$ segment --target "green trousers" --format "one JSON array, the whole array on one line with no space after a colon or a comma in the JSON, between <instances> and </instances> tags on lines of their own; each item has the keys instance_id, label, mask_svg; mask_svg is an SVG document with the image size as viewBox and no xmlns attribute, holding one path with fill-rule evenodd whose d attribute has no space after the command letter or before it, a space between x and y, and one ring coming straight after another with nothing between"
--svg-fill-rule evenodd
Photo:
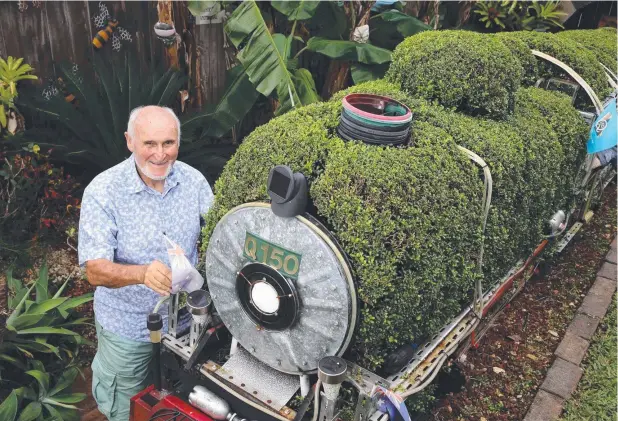
<instances>
[{"instance_id":1,"label":"green trousers","mask_svg":"<svg viewBox=\"0 0 618 421\"><path fill-rule=\"evenodd\" d=\"M92 363L93 378L92 389L93 396L97 403L99 411L111 421L129 421L130 398L148 386L151 382L152 343L146 342L138 342L123 338L105 329L96 322L98 342L97 352Z\"/></svg>"}]
</instances>

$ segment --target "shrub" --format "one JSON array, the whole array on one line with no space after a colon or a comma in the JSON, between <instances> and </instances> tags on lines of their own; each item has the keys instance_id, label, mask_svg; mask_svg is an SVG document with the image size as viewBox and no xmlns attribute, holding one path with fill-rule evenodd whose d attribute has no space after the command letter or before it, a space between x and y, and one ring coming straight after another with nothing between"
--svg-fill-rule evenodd
<instances>
[{"instance_id":1,"label":"shrub","mask_svg":"<svg viewBox=\"0 0 618 421\"><path fill-rule=\"evenodd\" d=\"M465 31L427 31L405 39L395 50L391 66L385 79L394 82L410 95L436 101L441 105L474 115L486 115L496 118L504 118L512 112L514 104L514 93L520 86L523 72L521 64L499 40L491 36Z\"/></svg>"},{"instance_id":2,"label":"shrub","mask_svg":"<svg viewBox=\"0 0 618 421\"><path fill-rule=\"evenodd\" d=\"M63 233L69 220L77 214L79 202L73 195L79 185L69 176L64 174L63 169L55 167L50 163L47 154L39 153L39 145L31 145L32 151L22 151L16 155L0 150L0 247L2 255L18 253L21 257L27 257L25 252L35 241L52 239L55 233Z\"/></svg>"},{"instance_id":3,"label":"shrub","mask_svg":"<svg viewBox=\"0 0 618 421\"><path fill-rule=\"evenodd\" d=\"M615 28L610 28L609 27L591 30L570 30L557 33L557 37L568 42L576 42L594 54L597 58L597 60L606 66L616 74L616 58L618 54L618 50L616 40L617 34Z\"/></svg>"},{"instance_id":4,"label":"shrub","mask_svg":"<svg viewBox=\"0 0 618 421\"><path fill-rule=\"evenodd\" d=\"M507 43L515 39L520 40L527 44L530 49L534 49L550 55L562 61L574 69L593 89L599 97L603 97L609 94L611 90L608 85L606 79L603 69L594 54L585 48L575 43L569 42L553 34L529 31L513 32L496 34L495 36ZM556 76L563 77L563 72L556 67L543 60L539 60L539 76L544 77Z\"/></svg>"},{"instance_id":5,"label":"shrub","mask_svg":"<svg viewBox=\"0 0 618 421\"><path fill-rule=\"evenodd\" d=\"M522 66L523 70L522 79L522 86L533 86L538 79L538 69L537 60L526 43L518 39L513 38L508 40L499 37L498 39L502 42L503 45L509 49L515 58L517 58Z\"/></svg>"},{"instance_id":6,"label":"shrub","mask_svg":"<svg viewBox=\"0 0 618 421\"><path fill-rule=\"evenodd\" d=\"M476 274L475 260L480 244L480 201L482 185L477 168L457 149L450 137L443 130L420 124L417 131L418 147L403 149L380 148L341 140L334 133L341 106L339 95L332 102L307 106L278 118L255 130L242 144L215 185L216 197L215 205L208 215L204 235L204 245L219 219L233 206L253 200L267 200L266 183L268 173L275 164L287 164L295 171L302 171L309 179L316 216L333 231L351 260L361 286L359 292L363 304L361 324L354 349L358 358L371 367L377 367L388 352L400 344L427 336L459 311L463 303L468 303ZM367 84L377 89L387 86L384 81ZM416 321L410 324L410 314Z\"/></svg>"}]
</instances>

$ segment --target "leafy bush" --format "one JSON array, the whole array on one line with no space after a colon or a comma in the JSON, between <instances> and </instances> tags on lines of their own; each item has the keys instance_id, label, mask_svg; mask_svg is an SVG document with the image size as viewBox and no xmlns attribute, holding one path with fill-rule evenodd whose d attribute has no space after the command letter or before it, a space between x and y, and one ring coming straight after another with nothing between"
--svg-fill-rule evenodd
<instances>
[{"instance_id":1,"label":"leafy bush","mask_svg":"<svg viewBox=\"0 0 618 421\"><path fill-rule=\"evenodd\" d=\"M444 106L475 115L486 115L496 118L504 118L512 112L514 105L514 94L521 84L523 70L521 64L499 40L489 36L467 31L426 31L405 39L394 51L392 64L387 74L386 79L395 83L412 96L433 100Z\"/></svg>"},{"instance_id":2,"label":"leafy bush","mask_svg":"<svg viewBox=\"0 0 618 421\"><path fill-rule=\"evenodd\" d=\"M530 49L534 49L550 55L562 61L574 69L593 89L599 97L603 97L609 94L611 90L608 84L602 67L594 54L578 44L570 42L550 33L546 33L530 31L513 32L496 34L495 36L507 43L515 39L520 40L527 44ZM544 77L549 77L553 76L562 77L564 73L558 68L543 60L539 60L539 76Z\"/></svg>"},{"instance_id":3,"label":"leafy bush","mask_svg":"<svg viewBox=\"0 0 618 421\"><path fill-rule=\"evenodd\" d=\"M514 57L518 59L523 69L522 82L522 86L533 86L538 79L538 69L537 60L526 43L518 39L509 39L508 41L499 37L498 39L501 41L503 45L509 49Z\"/></svg>"},{"instance_id":4,"label":"leafy bush","mask_svg":"<svg viewBox=\"0 0 618 421\"><path fill-rule=\"evenodd\" d=\"M52 295L48 288L48 276L47 265L43 264L40 270L38 279L28 287L12 276L12 270L7 271L7 283L9 291L8 306L12 311L4 326L0 327L0 399L9 396L0 406L0 420L13 420L19 409L20 419L46 419L51 416L58 420L75 420L80 418L73 404L79 402L86 397L82 394L71 394L67 392L78 372L74 365L74 360L78 353L80 345L94 345L72 329L87 323L89 319L80 317L75 308L93 300L92 293L73 298L63 297L62 294L68 283L69 279ZM57 378L54 387L50 388L50 377ZM35 390L34 379L38 385Z\"/></svg>"},{"instance_id":5,"label":"leafy bush","mask_svg":"<svg viewBox=\"0 0 618 421\"><path fill-rule=\"evenodd\" d=\"M79 205L79 200L73 196L78 185L74 179L64 173L63 169L55 167L50 163L48 155L40 152L39 145L30 145L30 151L21 150L21 153L13 154L6 149L0 151L0 255L17 254L23 258L27 258L27 249L36 241L52 239L55 233L63 233L70 218L76 215Z\"/></svg>"},{"instance_id":6,"label":"leafy bush","mask_svg":"<svg viewBox=\"0 0 618 421\"><path fill-rule=\"evenodd\" d=\"M67 421L78 421L80 417L77 408L74 404L83 401L87 395L83 393L70 393L70 388L79 372L77 368L73 367L55 377L53 388L50 381L52 377L45 369L44 365L39 360L33 360L28 363L28 369L25 373L37 382L33 384L12 390L9 395L0 405L0 417L3 421L42 420Z\"/></svg>"},{"instance_id":7,"label":"leafy bush","mask_svg":"<svg viewBox=\"0 0 618 421\"><path fill-rule=\"evenodd\" d=\"M592 30L570 30L557 33L557 37L568 42L576 42L594 54L597 58L597 60L606 66L616 74L616 58L618 54L618 50L616 40L617 34L615 28L606 27Z\"/></svg>"},{"instance_id":8,"label":"leafy bush","mask_svg":"<svg viewBox=\"0 0 618 421\"><path fill-rule=\"evenodd\" d=\"M351 259L361 285L362 321L355 347L358 357L371 367L378 366L388 351L405 342L428 335L460 310L462 303L468 301L475 277L474 258L480 246L480 199L483 184L478 178L478 170L455 146L451 138L442 131L427 125L417 134L419 147L406 149L385 149L345 142L335 136L334 131L341 106L337 98L333 102L310 105L284 115L257 129L247 137L227 166L215 186L216 196L215 205L208 215L204 235L205 243L220 218L235 205L254 200L267 200L266 182L269 171L274 165L285 164L308 177L317 217L332 229ZM373 86L385 86L384 82L372 82ZM409 321L410 313L416 318L415 323ZM435 209L437 203L445 206ZM390 239L385 246L384 238Z\"/></svg>"}]
</instances>

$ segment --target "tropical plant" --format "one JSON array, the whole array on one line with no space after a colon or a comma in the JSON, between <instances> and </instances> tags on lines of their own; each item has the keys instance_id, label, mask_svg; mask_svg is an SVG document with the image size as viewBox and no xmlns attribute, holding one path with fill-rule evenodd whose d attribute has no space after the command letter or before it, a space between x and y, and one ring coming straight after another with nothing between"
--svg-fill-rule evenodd
<instances>
[{"instance_id":1,"label":"tropical plant","mask_svg":"<svg viewBox=\"0 0 618 421\"><path fill-rule=\"evenodd\" d=\"M6 61L0 57L0 131L8 126L9 122L9 112L17 113L18 111L15 106L14 101L17 96L17 83L22 80L37 80L36 75L28 74L34 70L30 65L23 63L23 58L16 59L10 55ZM15 129L11 129L11 133L15 133Z\"/></svg>"},{"instance_id":2,"label":"tropical plant","mask_svg":"<svg viewBox=\"0 0 618 421\"><path fill-rule=\"evenodd\" d=\"M514 1L481 1L476 3L476 8L473 12L480 16L479 21L484 23L485 28L492 28L499 27L505 29L508 22L504 22L508 19L513 20L513 15L518 2Z\"/></svg>"},{"instance_id":3,"label":"tropical plant","mask_svg":"<svg viewBox=\"0 0 618 421\"><path fill-rule=\"evenodd\" d=\"M24 110L33 113L36 130L30 131L36 138L38 144L44 148L53 148L70 162L76 162L94 171L99 172L116 164L129 155L124 138L130 110L138 106L153 104L167 106L172 104L186 78L177 70L150 69L145 76L131 53L126 51L124 56L116 63L105 60L102 55L95 55L93 62L95 75L99 83L88 82L95 79L92 75L77 71L65 63L57 66L62 76L65 90L75 96L76 101L70 102L65 100L64 95L52 95L45 99L40 91L18 100Z\"/></svg>"},{"instance_id":4,"label":"tropical plant","mask_svg":"<svg viewBox=\"0 0 618 421\"><path fill-rule=\"evenodd\" d=\"M52 296L48 289L49 282L47 265L45 262L40 269L38 279L27 288L20 280L14 278L12 268L7 271L6 276L9 293L8 306L12 311L0 335L0 380L18 388L22 377L19 373L27 367L26 360L36 357L48 363L48 368L62 370L74 359L81 345L94 345L71 328L87 324L90 319L79 316L76 308L93 300L93 293L71 298L61 296L68 284L69 278ZM34 297L30 296L34 289ZM8 371L8 377L3 373Z\"/></svg>"},{"instance_id":5,"label":"tropical plant","mask_svg":"<svg viewBox=\"0 0 618 421\"><path fill-rule=\"evenodd\" d=\"M390 50L407 36L431 28L415 18L394 9L376 15L372 25L376 30L370 33L367 19L357 15L359 10L368 16L371 2L355 2L362 6L357 9L347 4L332 2L300 1L276 1L258 4L252 0L241 3L232 13L226 26L228 37L238 49L238 64L230 69L227 74L226 90L218 104L206 107L205 111L189 116L183 121L183 132L191 133L191 138L220 137L229 132L252 108L261 95L277 99L275 114L279 115L297 106L321 101L312 73L308 69L299 67L300 56L304 51L324 55L340 66L330 66L326 79L334 83L345 83L349 71L355 84L384 76L390 61ZM213 13L228 2L211 2L189 1L188 7L192 14ZM334 89L324 87L325 96L329 96ZM374 39L378 45L372 45Z\"/></svg>"},{"instance_id":6,"label":"tropical plant","mask_svg":"<svg viewBox=\"0 0 618 421\"><path fill-rule=\"evenodd\" d=\"M83 401L87 395L83 393L71 393L70 388L79 372L77 368L73 367L69 368L56 378L52 388L50 381L53 377L46 371L42 361L33 360L28 363L29 369L24 372L34 380L30 384L13 390L0 406L0 419L4 421L32 421L36 420L71 421L76 421L80 418L77 408L74 404Z\"/></svg>"},{"instance_id":7,"label":"tropical plant","mask_svg":"<svg viewBox=\"0 0 618 421\"><path fill-rule=\"evenodd\" d=\"M553 28L564 28L560 21L560 19L567 15L560 10L560 1L550 1L542 2L534 0L531 5L527 7L525 15L521 19L521 27L525 30L546 31Z\"/></svg>"},{"instance_id":8,"label":"tropical plant","mask_svg":"<svg viewBox=\"0 0 618 421\"><path fill-rule=\"evenodd\" d=\"M494 31L499 31L503 30L512 31L523 30L546 31L553 28L564 28L559 20L567 14L561 11L560 1L518 1L508 0L506 1L479 1L475 3L473 12L478 15L478 20L485 28Z\"/></svg>"}]
</instances>

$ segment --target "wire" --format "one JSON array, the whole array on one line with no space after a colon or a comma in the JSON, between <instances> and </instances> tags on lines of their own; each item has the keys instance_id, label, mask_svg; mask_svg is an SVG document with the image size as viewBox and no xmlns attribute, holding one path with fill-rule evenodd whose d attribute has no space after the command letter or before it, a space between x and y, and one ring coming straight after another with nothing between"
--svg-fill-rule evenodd
<instances>
[{"instance_id":1,"label":"wire","mask_svg":"<svg viewBox=\"0 0 618 421\"><path fill-rule=\"evenodd\" d=\"M318 380L315 387L314 408L314 414L312 420L313 421L317 421L319 413L319 412L320 390L322 385L322 382L319 378Z\"/></svg>"}]
</instances>

